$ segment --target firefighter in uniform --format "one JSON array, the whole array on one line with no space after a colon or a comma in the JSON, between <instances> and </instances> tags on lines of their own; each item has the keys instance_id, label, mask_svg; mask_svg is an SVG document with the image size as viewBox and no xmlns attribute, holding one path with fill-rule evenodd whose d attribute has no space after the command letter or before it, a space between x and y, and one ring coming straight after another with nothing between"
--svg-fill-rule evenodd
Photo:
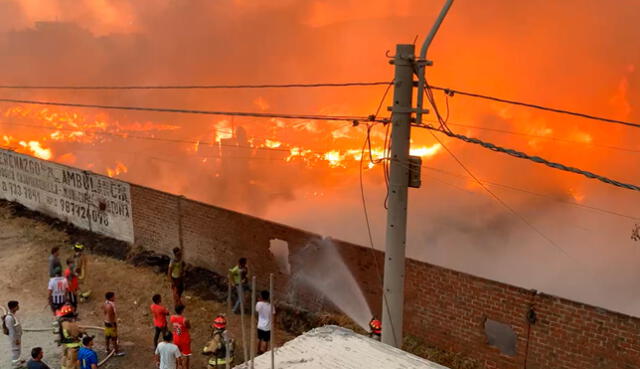
<instances>
[{"instance_id":1,"label":"firefighter in uniform","mask_svg":"<svg viewBox=\"0 0 640 369\"><path fill-rule=\"evenodd\" d=\"M80 282L83 283L86 277L87 273L87 266L88 262L87 257L84 253L84 245L80 243L76 243L73 247L74 253L73 260L74 258L74 264L76 268L76 273ZM88 299L91 294L91 290L78 291L78 295L80 302L84 302Z\"/></svg>"},{"instance_id":2,"label":"firefighter in uniform","mask_svg":"<svg viewBox=\"0 0 640 369\"><path fill-rule=\"evenodd\" d=\"M369 337L379 341L381 340L381 330L382 332L381 325L381 321L377 319L374 316L369 323L370 330Z\"/></svg>"},{"instance_id":3,"label":"firefighter in uniform","mask_svg":"<svg viewBox=\"0 0 640 369\"><path fill-rule=\"evenodd\" d=\"M73 308L70 304L64 304L56 313L59 323L59 333L60 339L59 343L63 346L62 359L62 369L75 369L77 362L77 354L81 344L81 337L86 333L78 325L76 322L76 315Z\"/></svg>"},{"instance_id":4,"label":"firefighter in uniform","mask_svg":"<svg viewBox=\"0 0 640 369\"><path fill-rule=\"evenodd\" d=\"M211 356L208 362L208 369L220 369L225 367L228 359L230 367L233 362L234 346L234 340L230 337L230 333L226 329L226 319L223 314L219 314L215 319L212 325L213 330L212 333L211 338L207 344L203 349L203 354Z\"/></svg>"}]
</instances>

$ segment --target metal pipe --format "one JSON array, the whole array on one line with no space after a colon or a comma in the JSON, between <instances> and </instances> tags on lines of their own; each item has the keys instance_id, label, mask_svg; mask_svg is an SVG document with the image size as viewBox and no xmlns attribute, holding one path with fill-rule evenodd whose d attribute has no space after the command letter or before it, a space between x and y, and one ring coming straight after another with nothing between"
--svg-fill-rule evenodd
<instances>
[{"instance_id":1,"label":"metal pipe","mask_svg":"<svg viewBox=\"0 0 640 369\"><path fill-rule=\"evenodd\" d=\"M273 315L274 303L274 278L273 273L270 273L269 279L270 291L270 303L272 315L271 320L272 324L270 334L271 332L271 343L270 341L271 347L271 369L275 369L275 320Z\"/></svg>"},{"instance_id":2,"label":"metal pipe","mask_svg":"<svg viewBox=\"0 0 640 369\"><path fill-rule=\"evenodd\" d=\"M248 361L248 352L246 342L246 335L244 313L245 313L243 283L242 282L237 285L238 291L238 297L240 300L241 322L241 332L243 351L243 356L245 365Z\"/></svg>"},{"instance_id":3,"label":"metal pipe","mask_svg":"<svg viewBox=\"0 0 640 369\"><path fill-rule=\"evenodd\" d=\"M227 307L227 315L230 316L232 307L231 302L232 304L232 300L231 296L232 292L232 288L231 279L229 279L228 288Z\"/></svg>"},{"instance_id":4,"label":"metal pipe","mask_svg":"<svg viewBox=\"0 0 640 369\"><path fill-rule=\"evenodd\" d=\"M428 49L441 25L449 10L454 0L446 0L441 11L439 15L426 38L422 46L420 54L420 60L426 60L427 53Z\"/></svg>"},{"instance_id":5,"label":"metal pipe","mask_svg":"<svg viewBox=\"0 0 640 369\"><path fill-rule=\"evenodd\" d=\"M251 310L250 337L250 368L254 369L254 359L256 355L256 324L255 320L256 310L256 276L252 276L252 282L251 289L252 287Z\"/></svg>"},{"instance_id":6,"label":"metal pipe","mask_svg":"<svg viewBox=\"0 0 640 369\"><path fill-rule=\"evenodd\" d=\"M430 62L426 59L427 55L428 49L441 25L449 10L454 0L446 0L440 13L424 42L421 49L417 72L418 80L417 102L416 117L416 124L421 124L423 109L423 92L425 85L425 71L426 65Z\"/></svg>"}]
</instances>

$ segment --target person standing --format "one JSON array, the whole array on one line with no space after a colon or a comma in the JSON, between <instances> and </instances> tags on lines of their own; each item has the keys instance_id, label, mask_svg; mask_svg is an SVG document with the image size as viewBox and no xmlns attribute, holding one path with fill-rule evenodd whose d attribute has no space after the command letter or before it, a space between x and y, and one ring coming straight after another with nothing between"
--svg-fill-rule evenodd
<instances>
[{"instance_id":1,"label":"person standing","mask_svg":"<svg viewBox=\"0 0 640 369\"><path fill-rule=\"evenodd\" d=\"M104 332L106 343L106 352L110 353L110 344L112 341L114 352L115 350L114 356L122 356L126 353L119 351L118 340L117 317L115 301L115 292L107 292L105 295L105 301L103 305L104 321Z\"/></svg>"},{"instance_id":2,"label":"person standing","mask_svg":"<svg viewBox=\"0 0 640 369\"><path fill-rule=\"evenodd\" d=\"M166 332L163 337L163 341L158 344L155 351L155 358L156 366L160 369L176 369L181 368L181 360L182 355L178 347L173 342L173 336L171 332Z\"/></svg>"},{"instance_id":3,"label":"person standing","mask_svg":"<svg viewBox=\"0 0 640 369\"><path fill-rule=\"evenodd\" d=\"M170 316L170 323L172 327L175 345L179 348L182 355L183 369L189 369L189 360L192 353L191 349L190 328L190 322L182 315L186 306L178 305L175 309L176 315Z\"/></svg>"},{"instance_id":4,"label":"person standing","mask_svg":"<svg viewBox=\"0 0 640 369\"><path fill-rule=\"evenodd\" d=\"M31 355L32 359L28 360L26 368L29 369L49 369L51 368L42 361L44 355L43 351L41 347L36 347L31 350Z\"/></svg>"},{"instance_id":5,"label":"person standing","mask_svg":"<svg viewBox=\"0 0 640 369\"><path fill-rule=\"evenodd\" d=\"M13 300L8 302L8 307L9 311L3 320L3 329L6 329L5 333L8 335L11 351L12 367L16 368L24 364L25 360L20 359L21 353L21 346L22 328L18 319L15 315L19 309L19 302Z\"/></svg>"},{"instance_id":6,"label":"person standing","mask_svg":"<svg viewBox=\"0 0 640 369\"><path fill-rule=\"evenodd\" d=\"M248 283L248 274L247 259L243 257L239 259L238 264L229 270L229 282L235 292L235 302L232 311L237 314L240 313L241 303L244 303L244 292L251 290Z\"/></svg>"},{"instance_id":7,"label":"person standing","mask_svg":"<svg viewBox=\"0 0 640 369\"><path fill-rule=\"evenodd\" d=\"M71 305L75 308L77 308L79 284L79 278L76 273L75 258L70 258L66 260L67 268L64 272L64 275L67 280L68 284L68 300Z\"/></svg>"},{"instance_id":8,"label":"person standing","mask_svg":"<svg viewBox=\"0 0 640 369\"><path fill-rule=\"evenodd\" d=\"M82 340L83 346L79 349L77 359L77 364L80 369L98 369L98 358L97 354L93 349L94 342L92 336L85 336Z\"/></svg>"},{"instance_id":9,"label":"person standing","mask_svg":"<svg viewBox=\"0 0 640 369\"><path fill-rule=\"evenodd\" d=\"M154 347L158 347L158 341L159 337L163 337L167 331L167 317L170 313L165 307L161 305L161 295L155 294L152 298L153 304L149 307L152 313L155 333L154 334Z\"/></svg>"},{"instance_id":10,"label":"person standing","mask_svg":"<svg viewBox=\"0 0 640 369\"><path fill-rule=\"evenodd\" d=\"M61 268L56 268L54 271L54 277L50 278L48 285L48 295L49 303L51 307L53 314L64 305L67 299L68 290L69 286L66 278L62 277L62 273Z\"/></svg>"},{"instance_id":11,"label":"person standing","mask_svg":"<svg viewBox=\"0 0 640 369\"><path fill-rule=\"evenodd\" d=\"M60 247L56 246L51 248L51 253L48 259L49 273L49 278L55 277L55 269L58 268L62 271L62 266L59 259L59 248Z\"/></svg>"},{"instance_id":12,"label":"person standing","mask_svg":"<svg viewBox=\"0 0 640 369\"><path fill-rule=\"evenodd\" d=\"M181 249L176 247L173 250L174 257L171 260L169 265L167 274L171 284L171 288L173 293L174 306L182 305L181 298L184 291L184 282L185 266Z\"/></svg>"},{"instance_id":13,"label":"person standing","mask_svg":"<svg viewBox=\"0 0 640 369\"><path fill-rule=\"evenodd\" d=\"M91 290L81 290L80 284L86 279L88 272L88 259L84 251L84 245L80 243L76 243L73 248L74 250L74 254L73 258L77 276L79 281L78 292L77 292L80 302L83 302L87 300L91 294Z\"/></svg>"},{"instance_id":14,"label":"person standing","mask_svg":"<svg viewBox=\"0 0 640 369\"><path fill-rule=\"evenodd\" d=\"M259 355L268 351L271 338L272 321L275 314L275 310L270 302L270 295L269 291L264 290L260 292L259 300L256 304L256 311L258 315L257 331L258 345L257 351Z\"/></svg>"}]
</instances>

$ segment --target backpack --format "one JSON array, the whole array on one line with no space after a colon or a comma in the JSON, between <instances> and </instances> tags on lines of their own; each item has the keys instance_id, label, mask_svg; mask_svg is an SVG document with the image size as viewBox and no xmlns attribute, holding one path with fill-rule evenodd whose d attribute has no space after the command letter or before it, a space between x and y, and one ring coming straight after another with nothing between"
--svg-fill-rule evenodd
<instances>
[{"instance_id":1,"label":"backpack","mask_svg":"<svg viewBox=\"0 0 640 369\"><path fill-rule=\"evenodd\" d=\"M8 315L9 314L4 314L6 315L2 315L2 330L5 335L9 335L9 330L7 326L6 325L6 320L5 320Z\"/></svg>"}]
</instances>

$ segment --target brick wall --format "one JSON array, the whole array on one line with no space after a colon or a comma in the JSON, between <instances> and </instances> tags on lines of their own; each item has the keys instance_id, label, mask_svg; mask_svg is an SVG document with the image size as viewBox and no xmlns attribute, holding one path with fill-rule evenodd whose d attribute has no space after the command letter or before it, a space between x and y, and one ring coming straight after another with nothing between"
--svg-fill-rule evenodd
<instances>
[{"instance_id":1,"label":"brick wall","mask_svg":"<svg viewBox=\"0 0 640 369\"><path fill-rule=\"evenodd\" d=\"M405 315L405 332L441 349L461 353L480 362L485 368L572 369L619 369L640 368L640 319L458 272L414 260L407 260ZM135 241L136 245L168 256L172 248L183 246L188 263L223 274L243 255L250 260L251 273L257 274L259 287L267 287L269 272L276 275L276 293L293 303L313 310L332 309L331 303L280 271L269 249L269 241L276 238L288 242L293 276L300 267L293 255L308 243L320 236L308 232L138 186L131 186ZM378 276L382 268L383 256L380 252L336 240L340 253L357 280L376 315L380 315L380 283ZM512 356L501 354L497 348L488 345L483 324L487 318L510 325L517 335L516 354ZM527 317L532 308L537 322L530 324Z\"/></svg>"}]
</instances>

